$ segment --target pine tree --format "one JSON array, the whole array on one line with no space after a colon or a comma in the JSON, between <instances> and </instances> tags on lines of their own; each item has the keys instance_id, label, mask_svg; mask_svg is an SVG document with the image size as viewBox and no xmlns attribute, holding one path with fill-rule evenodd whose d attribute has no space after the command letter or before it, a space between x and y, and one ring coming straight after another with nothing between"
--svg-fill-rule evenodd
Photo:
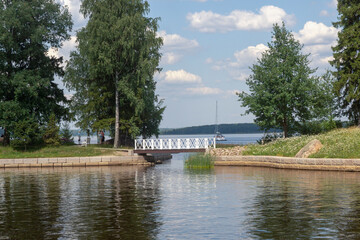
<instances>
[{"instance_id":1,"label":"pine tree","mask_svg":"<svg viewBox=\"0 0 360 240\"><path fill-rule=\"evenodd\" d=\"M337 69L333 73L336 78L336 81L334 85L334 89L337 95L338 101L341 108L340 114L348 117L355 124L360 125L360 2L357 0L338 0L338 4L337 8L339 13L339 17L337 22L332 24L339 29L337 46L333 47L333 54L334 60L330 63Z\"/></svg>"},{"instance_id":2,"label":"pine tree","mask_svg":"<svg viewBox=\"0 0 360 240\"><path fill-rule=\"evenodd\" d=\"M56 146L60 145L60 141L59 128L57 125L55 114L51 114L45 130L43 137L45 144L52 146Z\"/></svg>"}]
</instances>

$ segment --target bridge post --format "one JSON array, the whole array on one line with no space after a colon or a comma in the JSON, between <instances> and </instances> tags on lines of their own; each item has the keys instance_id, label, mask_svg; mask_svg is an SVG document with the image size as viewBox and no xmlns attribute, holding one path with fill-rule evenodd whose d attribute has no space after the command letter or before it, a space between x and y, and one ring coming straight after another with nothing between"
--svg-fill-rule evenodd
<instances>
[{"instance_id":1,"label":"bridge post","mask_svg":"<svg viewBox=\"0 0 360 240\"><path fill-rule=\"evenodd\" d=\"M154 150L154 139L151 139L151 149Z\"/></svg>"},{"instance_id":2,"label":"bridge post","mask_svg":"<svg viewBox=\"0 0 360 240\"><path fill-rule=\"evenodd\" d=\"M199 138L196 138L195 141L195 148L198 149L199 147Z\"/></svg>"},{"instance_id":3,"label":"bridge post","mask_svg":"<svg viewBox=\"0 0 360 240\"><path fill-rule=\"evenodd\" d=\"M216 148L216 138L214 138L214 148Z\"/></svg>"},{"instance_id":4,"label":"bridge post","mask_svg":"<svg viewBox=\"0 0 360 240\"><path fill-rule=\"evenodd\" d=\"M180 149L181 147L180 139L177 139L177 148Z\"/></svg>"},{"instance_id":5,"label":"bridge post","mask_svg":"<svg viewBox=\"0 0 360 240\"><path fill-rule=\"evenodd\" d=\"M144 138L142 142L143 146L143 150L145 150L145 142Z\"/></svg>"},{"instance_id":6,"label":"bridge post","mask_svg":"<svg viewBox=\"0 0 360 240\"><path fill-rule=\"evenodd\" d=\"M189 149L190 147L190 139L186 139L186 148Z\"/></svg>"},{"instance_id":7,"label":"bridge post","mask_svg":"<svg viewBox=\"0 0 360 240\"><path fill-rule=\"evenodd\" d=\"M169 149L172 149L172 139L169 139Z\"/></svg>"},{"instance_id":8,"label":"bridge post","mask_svg":"<svg viewBox=\"0 0 360 240\"><path fill-rule=\"evenodd\" d=\"M162 151L163 147L163 139L160 139L160 148Z\"/></svg>"},{"instance_id":9,"label":"bridge post","mask_svg":"<svg viewBox=\"0 0 360 240\"><path fill-rule=\"evenodd\" d=\"M209 143L208 138L205 138L205 149L208 149L209 147Z\"/></svg>"},{"instance_id":10,"label":"bridge post","mask_svg":"<svg viewBox=\"0 0 360 240\"><path fill-rule=\"evenodd\" d=\"M134 145L134 149L137 150L137 140L135 138L134 142L135 144Z\"/></svg>"}]
</instances>

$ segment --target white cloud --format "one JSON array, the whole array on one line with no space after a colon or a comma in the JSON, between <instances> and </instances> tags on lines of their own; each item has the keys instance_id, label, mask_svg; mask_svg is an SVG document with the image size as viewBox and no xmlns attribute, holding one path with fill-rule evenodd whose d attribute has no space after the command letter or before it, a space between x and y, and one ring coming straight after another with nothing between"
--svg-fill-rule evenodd
<instances>
[{"instance_id":1,"label":"white cloud","mask_svg":"<svg viewBox=\"0 0 360 240\"><path fill-rule=\"evenodd\" d=\"M330 7L337 8L338 2L338 0L332 0L329 4Z\"/></svg>"},{"instance_id":2,"label":"white cloud","mask_svg":"<svg viewBox=\"0 0 360 240\"><path fill-rule=\"evenodd\" d=\"M179 61L182 57L182 55L172 52L168 52L164 53L161 60L163 64L170 65L175 63Z\"/></svg>"},{"instance_id":3,"label":"white cloud","mask_svg":"<svg viewBox=\"0 0 360 240\"><path fill-rule=\"evenodd\" d=\"M232 79L243 81L247 79L250 73L249 67L256 62L257 59L260 58L262 53L266 51L269 48L263 44L259 44L255 46L250 46L242 50L234 52L234 58L221 61L214 62L212 68L219 71L224 70L229 73Z\"/></svg>"},{"instance_id":4,"label":"white cloud","mask_svg":"<svg viewBox=\"0 0 360 240\"><path fill-rule=\"evenodd\" d=\"M48 56L54 56L58 58L59 57L63 57L64 61L69 60L71 51L75 50L77 44L76 41L76 36L71 36L70 39L64 42L63 43L62 47L58 49L56 48L50 48L47 53Z\"/></svg>"},{"instance_id":5,"label":"white cloud","mask_svg":"<svg viewBox=\"0 0 360 240\"><path fill-rule=\"evenodd\" d=\"M223 92L222 90L218 88L202 87L196 87L194 88L188 88L186 89L187 93L194 95L215 95L222 94Z\"/></svg>"},{"instance_id":6,"label":"white cloud","mask_svg":"<svg viewBox=\"0 0 360 240\"><path fill-rule=\"evenodd\" d=\"M310 53L311 67L315 68L319 68L320 73L326 68L330 68L329 60L333 59L332 58L332 51L331 47L336 45L337 41L337 34L339 30L331 26L329 27L322 23L307 21L304 26L298 33L294 33L295 38L299 40L304 46L303 51L306 53Z\"/></svg>"},{"instance_id":7,"label":"white cloud","mask_svg":"<svg viewBox=\"0 0 360 240\"><path fill-rule=\"evenodd\" d=\"M79 0L60 0L61 4L68 7L70 14L71 12L73 23L74 21L74 26L75 30L85 25L86 21L83 16L79 11L80 9L81 1Z\"/></svg>"},{"instance_id":8,"label":"white cloud","mask_svg":"<svg viewBox=\"0 0 360 240\"><path fill-rule=\"evenodd\" d=\"M303 28L298 32L300 33L295 33L294 35L301 43L305 44L309 44L328 43L333 42L337 37L338 29L332 26L329 27L322 23L312 22L314 21L309 21L307 22L306 22Z\"/></svg>"},{"instance_id":9,"label":"white cloud","mask_svg":"<svg viewBox=\"0 0 360 240\"><path fill-rule=\"evenodd\" d=\"M274 23L280 23L283 21L290 25L294 24L294 17L288 14L282 9L278 7L269 5L271 6L262 6L258 13L250 12L251 11L236 10L232 11L229 15L223 15L209 11L204 11L193 13L188 14L187 18L190 22L191 27L201 32L226 32L238 30L257 30L270 29Z\"/></svg>"},{"instance_id":10,"label":"white cloud","mask_svg":"<svg viewBox=\"0 0 360 240\"><path fill-rule=\"evenodd\" d=\"M162 60L162 64L168 65L173 64L179 61L184 55L184 53L188 53L199 47L199 43L195 40L191 40L183 37L177 34L167 34L166 31L161 31L157 33L157 36L162 38L163 40L163 46L161 50L163 54Z\"/></svg>"},{"instance_id":11,"label":"white cloud","mask_svg":"<svg viewBox=\"0 0 360 240\"><path fill-rule=\"evenodd\" d=\"M159 74L159 78L165 83L170 83L174 84L179 83L201 83L202 80L200 76L184 71L186 70L180 69L182 70L178 70L172 71L171 70L164 72L166 73L161 73Z\"/></svg>"},{"instance_id":12,"label":"white cloud","mask_svg":"<svg viewBox=\"0 0 360 240\"><path fill-rule=\"evenodd\" d=\"M234 55L236 59L235 66L240 67L247 67L254 63L257 59L258 58L262 56L260 55L268 49L268 47L263 44L259 44L255 46L250 46L245 49L235 52Z\"/></svg>"}]
</instances>

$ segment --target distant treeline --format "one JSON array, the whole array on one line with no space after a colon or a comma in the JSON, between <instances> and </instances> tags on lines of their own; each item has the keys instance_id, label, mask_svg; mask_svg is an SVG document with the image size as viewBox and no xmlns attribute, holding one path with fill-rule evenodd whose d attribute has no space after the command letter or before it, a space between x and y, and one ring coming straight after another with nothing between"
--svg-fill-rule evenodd
<instances>
[{"instance_id":1,"label":"distant treeline","mask_svg":"<svg viewBox=\"0 0 360 240\"><path fill-rule=\"evenodd\" d=\"M253 123L239 123L235 124L222 124L218 125L218 127L219 131L223 134L249 133L261 133L263 132L258 125L257 125ZM195 126L182 128L172 129L160 129L160 134L167 135L173 135L194 134L214 134L215 132L215 125L205 125L201 126Z\"/></svg>"}]
</instances>

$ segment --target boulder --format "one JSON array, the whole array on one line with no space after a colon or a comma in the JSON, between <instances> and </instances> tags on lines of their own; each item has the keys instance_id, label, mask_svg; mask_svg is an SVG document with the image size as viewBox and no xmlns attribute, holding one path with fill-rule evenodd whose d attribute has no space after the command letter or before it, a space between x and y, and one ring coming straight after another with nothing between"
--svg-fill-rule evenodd
<instances>
[{"instance_id":1,"label":"boulder","mask_svg":"<svg viewBox=\"0 0 360 240\"><path fill-rule=\"evenodd\" d=\"M321 149L323 145L322 144L319 140L315 139L311 141L298 152L295 156L295 157L300 158L307 158L312 154L316 153L317 152Z\"/></svg>"}]
</instances>

